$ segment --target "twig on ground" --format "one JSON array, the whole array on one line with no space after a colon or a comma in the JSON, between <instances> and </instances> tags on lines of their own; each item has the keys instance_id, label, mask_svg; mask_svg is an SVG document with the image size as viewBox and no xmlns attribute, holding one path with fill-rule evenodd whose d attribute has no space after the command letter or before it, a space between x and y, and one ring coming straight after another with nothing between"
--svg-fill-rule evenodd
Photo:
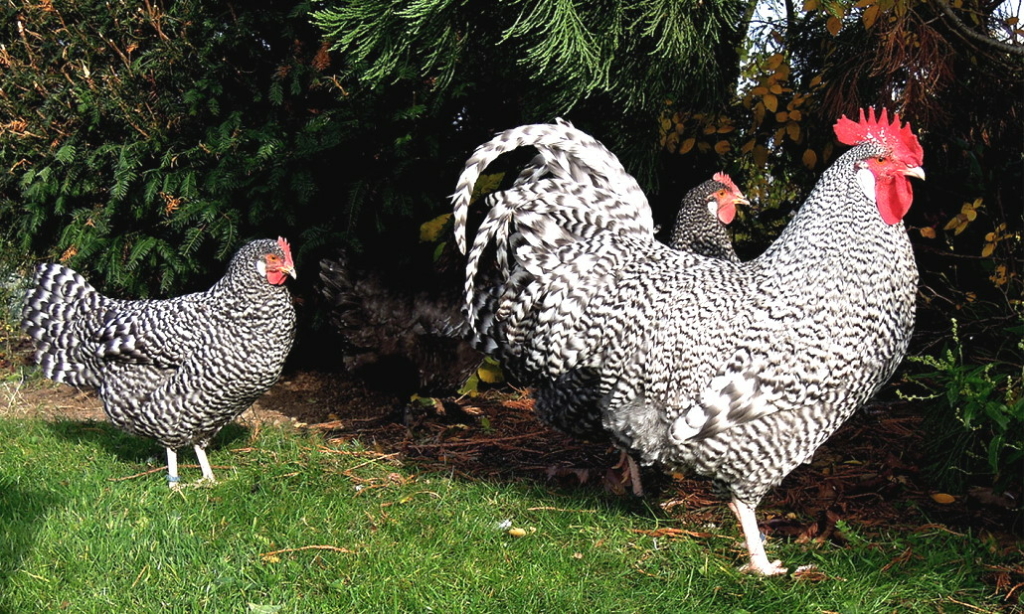
<instances>
[{"instance_id":1,"label":"twig on ground","mask_svg":"<svg viewBox=\"0 0 1024 614\"><path fill-rule=\"evenodd\" d=\"M272 551L260 554L260 557L265 559L271 557L281 554L310 550L324 550L349 554L354 554L354 551L346 548L327 545L310 545L296 548L289 548Z\"/></svg>"}]
</instances>

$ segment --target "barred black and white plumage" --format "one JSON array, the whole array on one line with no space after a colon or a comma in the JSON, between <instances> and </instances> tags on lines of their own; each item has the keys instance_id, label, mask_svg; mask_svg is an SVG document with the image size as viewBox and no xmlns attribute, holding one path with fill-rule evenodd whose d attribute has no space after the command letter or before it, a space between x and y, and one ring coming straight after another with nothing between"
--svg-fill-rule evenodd
<instances>
[{"instance_id":1,"label":"barred black and white plumage","mask_svg":"<svg viewBox=\"0 0 1024 614\"><path fill-rule=\"evenodd\" d=\"M672 248L697 254L708 257L738 262L739 258L736 253L726 227L735 217L738 204L750 204L729 176L723 173L716 173L712 178L692 189L684 196L673 227L669 243Z\"/></svg>"},{"instance_id":2,"label":"barred black and white plumage","mask_svg":"<svg viewBox=\"0 0 1024 614\"><path fill-rule=\"evenodd\" d=\"M346 369L372 380L386 380L388 389L400 394L449 395L455 393L480 366L484 356L465 338L468 332L463 312L462 274L451 276L452 262L446 251L433 266L398 272L394 268L365 258L360 260L340 250L337 255L322 259L319 291L327 305L330 322L342 341L341 356ZM520 188L542 180L556 179L594 185L606 180L560 149L542 149L516 179L513 185ZM414 381L406 382L411 372Z\"/></svg>"},{"instance_id":3,"label":"barred black and white plumage","mask_svg":"<svg viewBox=\"0 0 1024 614\"><path fill-rule=\"evenodd\" d=\"M615 185L576 185L557 177L488 197L491 208L476 237L467 267L467 314L476 338L491 340L507 366L535 383L537 411L571 428L574 420L591 420L591 407L599 407L602 426L623 446L669 469L692 469L715 480L725 490L744 533L749 555L748 569L761 574L785 573L781 563L767 560L753 511L766 492L802 462L890 377L906 350L914 320L917 269L901 218L912 200L908 176L923 177L921 149L909 128L873 112L856 123L844 117L835 126L840 142L854 146L827 169L789 226L765 254L744 264L677 251L655 241L647 203L627 181L625 194L615 194ZM620 172L614 157L588 146L594 139L564 125L538 125L511 129L478 148L468 162L453 199L457 222L464 214L476 176L497 153L536 142L549 149L563 149L588 158L587 166ZM488 243L513 256L504 265L500 287L478 290L476 274Z\"/></svg>"},{"instance_id":4,"label":"barred black and white plumage","mask_svg":"<svg viewBox=\"0 0 1024 614\"><path fill-rule=\"evenodd\" d=\"M77 272L58 264L38 265L23 311L22 327L35 343L35 358L47 378L75 386L97 388L110 422L130 433L155 439L167 448L169 480L174 487L178 481L176 448L193 445L206 480L214 480L204 449L220 429L248 407L277 381L295 336L295 311L284 279L295 271L287 241L264 239L246 244L233 258L224 277L206 291L164 300L118 300L101 295Z\"/></svg>"}]
</instances>

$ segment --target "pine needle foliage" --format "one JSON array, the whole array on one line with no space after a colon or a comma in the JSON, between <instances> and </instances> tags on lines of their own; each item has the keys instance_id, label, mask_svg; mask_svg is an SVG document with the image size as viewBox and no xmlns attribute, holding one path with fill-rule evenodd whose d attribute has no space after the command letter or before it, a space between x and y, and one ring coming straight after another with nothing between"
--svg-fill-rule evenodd
<instances>
[{"instance_id":1,"label":"pine needle foliage","mask_svg":"<svg viewBox=\"0 0 1024 614\"><path fill-rule=\"evenodd\" d=\"M357 0L341 2L329 1L313 13L313 22L324 31L335 50L348 59L345 76L367 88L380 88L406 82L428 84L425 102L432 110L448 107L457 111L452 119L473 130L476 122L485 125L484 135L495 129L486 120L499 115L506 118L500 127L572 114L578 124L587 126L627 158L635 157L634 169L652 162L657 126L654 120L669 97L698 107L725 104L734 81L742 15L749 3L736 0L601 0L590 2L571 0L518 0L500 3L465 0Z\"/></svg>"}]
</instances>

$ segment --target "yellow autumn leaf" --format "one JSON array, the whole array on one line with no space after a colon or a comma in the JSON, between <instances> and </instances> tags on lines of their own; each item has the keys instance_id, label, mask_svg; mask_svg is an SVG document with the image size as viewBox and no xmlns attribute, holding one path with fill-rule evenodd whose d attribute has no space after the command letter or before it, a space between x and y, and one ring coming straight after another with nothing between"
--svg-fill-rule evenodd
<instances>
[{"instance_id":1,"label":"yellow autumn leaf","mask_svg":"<svg viewBox=\"0 0 1024 614\"><path fill-rule=\"evenodd\" d=\"M799 142L801 138L801 131L800 124L795 122L791 122L787 124L786 129L787 134L791 140L795 142Z\"/></svg>"},{"instance_id":2,"label":"yellow autumn leaf","mask_svg":"<svg viewBox=\"0 0 1024 614\"><path fill-rule=\"evenodd\" d=\"M715 152L719 155L723 155L732 149L729 141L723 139L717 142L714 147Z\"/></svg>"},{"instance_id":3,"label":"yellow autumn leaf","mask_svg":"<svg viewBox=\"0 0 1024 614\"><path fill-rule=\"evenodd\" d=\"M870 6L875 4L878 0L859 0L854 6L858 8L862 8Z\"/></svg>"},{"instance_id":4,"label":"yellow autumn leaf","mask_svg":"<svg viewBox=\"0 0 1024 614\"><path fill-rule=\"evenodd\" d=\"M695 137L690 137L683 141L680 146L678 150L678 154L685 154L692 150L694 146L696 141Z\"/></svg>"},{"instance_id":5,"label":"yellow autumn leaf","mask_svg":"<svg viewBox=\"0 0 1024 614\"><path fill-rule=\"evenodd\" d=\"M862 15L862 21L865 29L871 29L876 21L881 9L877 4L873 4L866 9Z\"/></svg>"},{"instance_id":6,"label":"yellow autumn leaf","mask_svg":"<svg viewBox=\"0 0 1024 614\"><path fill-rule=\"evenodd\" d=\"M1009 277L1007 274L1007 269L1006 265L998 265L993 272L989 279L997 286L1005 285L1009 281Z\"/></svg>"},{"instance_id":7,"label":"yellow autumn leaf","mask_svg":"<svg viewBox=\"0 0 1024 614\"><path fill-rule=\"evenodd\" d=\"M932 239L936 238L936 234L933 227L924 227L919 229L919 232L922 237Z\"/></svg>"},{"instance_id":8,"label":"yellow autumn leaf","mask_svg":"<svg viewBox=\"0 0 1024 614\"><path fill-rule=\"evenodd\" d=\"M811 12L817 10L819 6L818 0L805 0L803 7L804 12Z\"/></svg>"},{"instance_id":9,"label":"yellow autumn leaf","mask_svg":"<svg viewBox=\"0 0 1024 614\"><path fill-rule=\"evenodd\" d=\"M943 504L949 504L953 503L957 499L953 496L945 493L936 493L931 495L931 497L936 503Z\"/></svg>"},{"instance_id":10,"label":"yellow autumn leaf","mask_svg":"<svg viewBox=\"0 0 1024 614\"><path fill-rule=\"evenodd\" d=\"M960 214L949 220L943 229L947 231L954 229L962 223L962 218Z\"/></svg>"},{"instance_id":11,"label":"yellow autumn leaf","mask_svg":"<svg viewBox=\"0 0 1024 614\"><path fill-rule=\"evenodd\" d=\"M420 227L419 238L421 242L434 242L440 239L446 225L451 216L451 213L445 213L434 218L424 223Z\"/></svg>"},{"instance_id":12,"label":"yellow autumn leaf","mask_svg":"<svg viewBox=\"0 0 1024 614\"><path fill-rule=\"evenodd\" d=\"M503 180L505 172L498 172L500 173L484 174L479 177L473 191L471 198L471 202L475 202L480 197L488 194L497 190Z\"/></svg>"},{"instance_id":13,"label":"yellow autumn leaf","mask_svg":"<svg viewBox=\"0 0 1024 614\"><path fill-rule=\"evenodd\" d=\"M741 148L741 152L744 154L750 153L753 149L756 143L756 139L751 139L745 143Z\"/></svg>"},{"instance_id":14,"label":"yellow autumn leaf","mask_svg":"<svg viewBox=\"0 0 1024 614\"><path fill-rule=\"evenodd\" d=\"M487 358L478 368L477 375L481 381L490 384L495 384L503 382L504 378L502 370L499 364L492 359Z\"/></svg>"},{"instance_id":15,"label":"yellow autumn leaf","mask_svg":"<svg viewBox=\"0 0 1024 614\"><path fill-rule=\"evenodd\" d=\"M817 156L816 152L812 149L807 149L804 153L802 157L802 164L809 169L813 169L817 162Z\"/></svg>"},{"instance_id":16,"label":"yellow autumn leaf","mask_svg":"<svg viewBox=\"0 0 1024 614\"><path fill-rule=\"evenodd\" d=\"M773 83L769 88L770 93L778 95L783 92L782 86L778 83Z\"/></svg>"},{"instance_id":17,"label":"yellow autumn leaf","mask_svg":"<svg viewBox=\"0 0 1024 614\"><path fill-rule=\"evenodd\" d=\"M981 257L987 257L991 256L994 252L996 247L996 243L986 243L981 253Z\"/></svg>"},{"instance_id":18,"label":"yellow autumn leaf","mask_svg":"<svg viewBox=\"0 0 1024 614\"><path fill-rule=\"evenodd\" d=\"M963 214L968 222L975 221L978 215L976 210L972 208L964 208Z\"/></svg>"},{"instance_id":19,"label":"yellow autumn leaf","mask_svg":"<svg viewBox=\"0 0 1024 614\"><path fill-rule=\"evenodd\" d=\"M761 101L756 104L753 109L754 113L754 127L760 126L763 122L765 116L766 110L764 103Z\"/></svg>"},{"instance_id":20,"label":"yellow autumn leaf","mask_svg":"<svg viewBox=\"0 0 1024 614\"><path fill-rule=\"evenodd\" d=\"M789 119L798 122L802 120L802 111L795 109L789 111Z\"/></svg>"},{"instance_id":21,"label":"yellow autumn leaf","mask_svg":"<svg viewBox=\"0 0 1024 614\"><path fill-rule=\"evenodd\" d=\"M766 165L769 153L767 148L763 145L756 145L753 149L753 155L754 161L756 165L762 167Z\"/></svg>"},{"instance_id":22,"label":"yellow autumn leaf","mask_svg":"<svg viewBox=\"0 0 1024 614\"><path fill-rule=\"evenodd\" d=\"M828 19L826 25L828 32L833 36L837 36L841 30L842 26L842 21L838 18L833 16Z\"/></svg>"},{"instance_id":23,"label":"yellow autumn leaf","mask_svg":"<svg viewBox=\"0 0 1024 614\"><path fill-rule=\"evenodd\" d=\"M731 132L735 130L735 126L731 125L723 125L718 127L717 132L720 134L725 134Z\"/></svg>"},{"instance_id":24,"label":"yellow autumn leaf","mask_svg":"<svg viewBox=\"0 0 1024 614\"><path fill-rule=\"evenodd\" d=\"M778 104L778 100L776 96L769 93L764 96L762 100L765 108L769 111L773 113L777 112Z\"/></svg>"},{"instance_id":25,"label":"yellow autumn leaf","mask_svg":"<svg viewBox=\"0 0 1024 614\"><path fill-rule=\"evenodd\" d=\"M762 96L768 93L768 88L765 86L757 86L751 90L751 94L758 96Z\"/></svg>"}]
</instances>

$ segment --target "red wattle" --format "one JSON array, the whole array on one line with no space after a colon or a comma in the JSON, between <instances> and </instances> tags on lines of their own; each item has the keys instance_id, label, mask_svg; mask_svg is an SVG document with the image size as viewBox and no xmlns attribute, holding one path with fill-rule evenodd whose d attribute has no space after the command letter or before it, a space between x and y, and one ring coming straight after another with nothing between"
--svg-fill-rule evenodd
<instances>
[{"instance_id":1,"label":"red wattle","mask_svg":"<svg viewBox=\"0 0 1024 614\"><path fill-rule=\"evenodd\" d=\"M725 203L727 204L720 205L717 210L717 214L720 221L724 224L728 225L734 220L736 213L736 206L732 203Z\"/></svg>"},{"instance_id":2,"label":"red wattle","mask_svg":"<svg viewBox=\"0 0 1024 614\"><path fill-rule=\"evenodd\" d=\"M279 285L284 284L287 279L288 275L280 271L276 270L268 270L266 276L269 283L273 285Z\"/></svg>"},{"instance_id":3,"label":"red wattle","mask_svg":"<svg viewBox=\"0 0 1024 614\"><path fill-rule=\"evenodd\" d=\"M912 188L909 180L901 175L876 182L876 203L884 223L891 225L900 222L909 210L913 199Z\"/></svg>"}]
</instances>

